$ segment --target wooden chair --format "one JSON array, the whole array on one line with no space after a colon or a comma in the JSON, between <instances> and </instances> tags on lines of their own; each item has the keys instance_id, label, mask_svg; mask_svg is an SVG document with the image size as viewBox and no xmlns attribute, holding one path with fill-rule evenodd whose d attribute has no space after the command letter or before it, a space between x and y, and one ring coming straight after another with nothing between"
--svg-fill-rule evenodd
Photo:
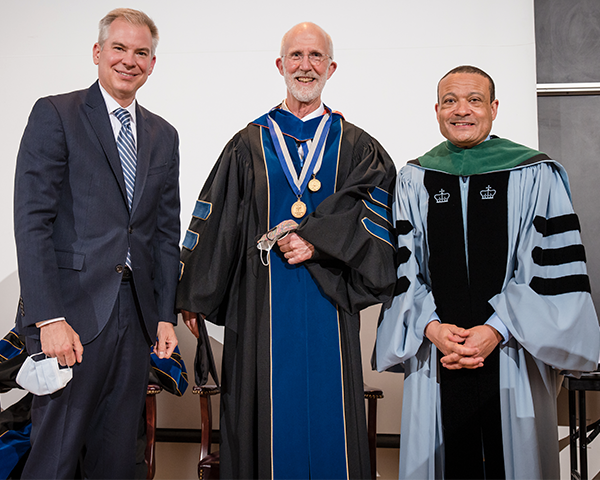
<instances>
[{"instance_id":1,"label":"wooden chair","mask_svg":"<svg viewBox=\"0 0 600 480\"><path fill-rule=\"evenodd\" d=\"M156 395L162 391L162 386L151 384L148 387L146 399L145 403L146 407L146 439L145 460L147 467L147 479L153 479L156 471L155 447L156 441L156 420L157 416Z\"/></svg>"},{"instance_id":2,"label":"wooden chair","mask_svg":"<svg viewBox=\"0 0 600 480\"><path fill-rule=\"evenodd\" d=\"M383 398L383 391L380 389L370 387L364 383L364 397L367 401L367 425L368 435L369 451L371 470L371 479L376 480L377 474L377 400Z\"/></svg>"},{"instance_id":3,"label":"wooden chair","mask_svg":"<svg viewBox=\"0 0 600 480\"><path fill-rule=\"evenodd\" d=\"M198 467L198 477L200 480L209 479L219 479L220 456L218 451L212 453L212 396L220 393L219 387L212 385L205 385L201 387L197 386L193 386L193 394L199 395L201 415L201 444Z\"/></svg>"},{"instance_id":4,"label":"wooden chair","mask_svg":"<svg viewBox=\"0 0 600 480\"><path fill-rule=\"evenodd\" d=\"M211 452L212 442L211 438L212 434L212 396L220 393L219 388L213 385L209 386L193 386L193 393L199 395L200 399L201 421L201 444L198 467L198 477L200 480L209 479L219 479L219 466L220 462L219 451ZM371 467L371 476L372 480L376 480L377 464L376 450L377 446L377 400L383 397L383 391L379 389L369 387L364 384L364 397L367 401L368 410L367 423L368 432L369 452Z\"/></svg>"}]
</instances>

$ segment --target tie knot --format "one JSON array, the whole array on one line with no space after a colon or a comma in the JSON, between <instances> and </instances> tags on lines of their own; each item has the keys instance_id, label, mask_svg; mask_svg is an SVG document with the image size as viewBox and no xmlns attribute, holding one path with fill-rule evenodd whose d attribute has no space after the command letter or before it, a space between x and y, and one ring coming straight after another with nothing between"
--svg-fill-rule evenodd
<instances>
[{"instance_id":1,"label":"tie knot","mask_svg":"<svg viewBox=\"0 0 600 480\"><path fill-rule=\"evenodd\" d=\"M118 108L113 111L114 114L124 127L126 127L130 125L131 120L131 116L129 112L125 109L123 108Z\"/></svg>"}]
</instances>

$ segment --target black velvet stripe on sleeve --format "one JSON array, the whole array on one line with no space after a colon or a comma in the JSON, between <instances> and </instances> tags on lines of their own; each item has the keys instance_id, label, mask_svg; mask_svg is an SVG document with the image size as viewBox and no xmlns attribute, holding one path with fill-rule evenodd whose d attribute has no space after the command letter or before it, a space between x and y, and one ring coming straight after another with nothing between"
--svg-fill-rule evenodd
<instances>
[{"instance_id":1,"label":"black velvet stripe on sleeve","mask_svg":"<svg viewBox=\"0 0 600 480\"><path fill-rule=\"evenodd\" d=\"M552 266L566 264L579 261L584 262L586 261L585 249L583 245L572 245L554 249L543 249L539 247L535 247L532 252L532 257L535 264L542 266Z\"/></svg>"},{"instance_id":2,"label":"black velvet stripe on sleeve","mask_svg":"<svg viewBox=\"0 0 600 480\"><path fill-rule=\"evenodd\" d=\"M395 285L394 296L397 296L406 292L410 286L410 281L407 277L403 276L397 280Z\"/></svg>"},{"instance_id":3,"label":"black velvet stripe on sleeve","mask_svg":"<svg viewBox=\"0 0 600 480\"><path fill-rule=\"evenodd\" d=\"M537 231L545 237L571 231L581 231L580 224L578 217L575 213L569 214L547 219L540 216L536 216L533 223Z\"/></svg>"},{"instance_id":4,"label":"black velvet stripe on sleeve","mask_svg":"<svg viewBox=\"0 0 600 480\"><path fill-rule=\"evenodd\" d=\"M411 252L407 247L403 246L398 249L395 254L395 264L396 268L400 265L406 263L409 259L410 258L412 253Z\"/></svg>"},{"instance_id":5,"label":"black velvet stripe on sleeve","mask_svg":"<svg viewBox=\"0 0 600 480\"><path fill-rule=\"evenodd\" d=\"M586 292L591 293L591 289L588 275L571 275L557 278L547 278L533 277L530 283L530 287L537 293L541 295L551 296L576 292Z\"/></svg>"},{"instance_id":6,"label":"black velvet stripe on sleeve","mask_svg":"<svg viewBox=\"0 0 600 480\"><path fill-rule=\"evenodd\" d=\"M397 220L395 226L395 231L396 235L405 235L411 232L413 228L413 227L409 221L405 220Z\"/></svg>"}]
</instances>

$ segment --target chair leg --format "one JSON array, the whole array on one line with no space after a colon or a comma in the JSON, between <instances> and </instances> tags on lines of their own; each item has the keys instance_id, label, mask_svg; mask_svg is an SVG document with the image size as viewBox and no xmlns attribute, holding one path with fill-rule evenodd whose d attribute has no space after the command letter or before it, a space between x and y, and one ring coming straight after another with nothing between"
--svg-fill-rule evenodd
<instances>
[{"instance_id":1,"label":"chair leg","mask_svg":"<svg viewBox=\"0 0 600 480\"><path fill-rule=\"evenodd\" d=\"M155 474L155 454L156 432L156 394L147 394L146 399L146 431L147 441L146 445L145 458L147 466L147 479L152 480Z\"/></svg>"},{"instance_id":2,"label":"chair leg","mask_svg":"<svg viewBox=\"0 0 600 480\"><path fill-rule=\"evenodd\" d=\"M200 395L201 423L201 443L198 467L198 478L201 480L218 479L220 476L220 456L218 451L211 453L212 447L212 403L211 396L219 393L219 387L213 386L194 386L193 393Z\"/></svg>"},{"instance_id":3,"label":"chair leg","mask_svg":"<svg viewBox=\"0 0 600 480\"><path fill-rule=\"evenodd\" d=\"M211 398L207 395L200 395L201 413L201 447L199 459L201 460L211 453L212 416L212 403Z\"/></svg>"},{"instance_id":4,"label":"chair leg","mask_svg":"<svg viewBox=\"0 0 600 480\"><path fill-rule=\"evenodd\" d=\"M368 398L368 434L369 452L371 468L371 479L376 480L377 470L377 402L378 398Z\"/></svg>"}]
</instances>

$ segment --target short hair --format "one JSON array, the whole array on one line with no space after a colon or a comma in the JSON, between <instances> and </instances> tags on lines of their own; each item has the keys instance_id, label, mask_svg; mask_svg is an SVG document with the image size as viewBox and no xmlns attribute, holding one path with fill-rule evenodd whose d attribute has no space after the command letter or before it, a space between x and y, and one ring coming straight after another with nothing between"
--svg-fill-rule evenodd
<instances>
[{"instance_id":1,"label":"short hair","mask_svg":"<svg viewBox=\"0 0 600 480\"><path fill-rule=\"evenodd\" d=\"M495 85L493 79L486 72L479 68L474 66L467 65L463 65L454 68L447 73L442 77L438 83L437 91L438 99L439 104L439 85L442 80L448 76L452 74L464 73L471 74L476 74L484 77L488 79L489 83L490 102L493 102L495 99Z\"/></svg>"},{"instance_id":2,"label":"short hair","mask_svg":"<svg viewBox=\"0 0 600 480\"><path fill-rule=\"evenodd\" d=\"M134 25L142 26L146 26L149 28L152 38L152 47L151 56L154 57L157 47L159 39L159 35L158 30L153 20L147 15L144 12L127 8L118 8L111 11L103 18L99 21L99 28L98 43L102 49L107 38L108 38L110 25L117 19L121 18Z\"/></svg>"},{"instance_id":3,"label":"short hair","mask_svg":"<svg viewBox=\"0 0 600 480\"><path fill-rule=\"evenodd\" d=\"M311 22L303 22L296 25L286 32L283 37L281 42L280 51L280 56L283 56L285 54L284 50L287 39L290 33L299 26L304 24L311 25L316 27L323 33L326 38L328 45L328 50L327 54L328 54L331 60L333 60L334 54L333 42L329 34L323 29L319 26Z\"/></svg>"}]
</instances>

